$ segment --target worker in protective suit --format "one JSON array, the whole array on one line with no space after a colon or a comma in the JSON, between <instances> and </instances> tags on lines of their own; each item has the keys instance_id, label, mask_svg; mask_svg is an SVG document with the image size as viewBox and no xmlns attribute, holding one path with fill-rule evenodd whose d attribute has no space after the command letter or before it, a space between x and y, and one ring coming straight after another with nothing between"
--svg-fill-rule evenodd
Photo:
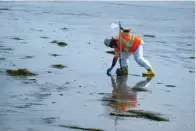
<instances>
[{"instance_id":1,"label":"worker in protective suit","mask_svg":"<svg viewBox=\"0 0 196 131\"><path fill-rule=\"evenodd\" d=\"M108 70L107 68L107 72L108 76L116 64L118 60L119 56L120 57L119 62L121 66L121 69L117 69L116 73L118 74L116 75L128 75L128 58L133 54L135 60L140 66L145 68L148 71L143 73L143 76L154 76L155 74L155 73L151 65L143 56L143 47L144 41L139 36L135 36L130 33L131 29L127 28L128 29L124 29L120 24L120 29L119 36L110 38L106 38L104 41L104 43L107 47L114 48L115 55L114 56L111 67Z\"/></svg>"},{"instance_id":2,"label":"worker in protective suit","mask_svg":"<svg viewBox=\"0 0 196 131\"><path fill-rule=\"evenodd\" d=\"M108 105L116 110L115 111L119 113L119 112L123 112L129 109L130 108L137 108L137 91L131 89L138 88L147 88L149 86L150 82L153 78L154 77L147 77L147 79L139 82L132 86L131 86L127 84L128 76L126 75L121 76L117 76L115 80L114 76L110 75L113 89L112 94L112 98L108 98L114 100L110 102L106 105Z\"/></svg>"}]
</instances>

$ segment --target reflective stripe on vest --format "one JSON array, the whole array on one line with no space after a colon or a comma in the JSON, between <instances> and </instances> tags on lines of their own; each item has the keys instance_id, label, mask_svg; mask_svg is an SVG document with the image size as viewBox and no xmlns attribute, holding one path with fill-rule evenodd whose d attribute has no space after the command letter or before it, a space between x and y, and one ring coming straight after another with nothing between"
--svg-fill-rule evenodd
<instances>
[{"instance_id":1,"label":"reflective stripe on vest","mask_svg":"<svg viewBox=\"0 0 196 131\"><path fill-rule=\"evenodd\" d=\"M124 45L125 45L125 49L123 50L128 51L130 49L134 41L134 36L129 34L130 35L125 37L132 37L128 39L130 40L126 41L127 40L123 39L123 34L121 33L120 37L121 35L120 39L120 43Z\"/></svg>"}]
</instances>

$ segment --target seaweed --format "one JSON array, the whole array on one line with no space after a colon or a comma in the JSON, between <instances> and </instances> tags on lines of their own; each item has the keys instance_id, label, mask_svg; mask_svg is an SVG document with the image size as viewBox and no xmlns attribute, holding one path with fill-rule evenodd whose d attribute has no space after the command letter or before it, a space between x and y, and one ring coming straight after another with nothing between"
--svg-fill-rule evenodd
<instances>
[{"instance_id":1,"label":"seaweed","mask_svg":"<svg viewBox=\"0 0 196 131\"><path fill-rule=\"evenodd\" d=\"M18 40L25 40L18 37L14 37L11 39Z\"/></svg>"},{"instance_id":2,"label":"seaweed","mask_svg":"<svg viewBox=\"0 0 196 131\"><path fill-rule=\"evenodd\" d=\"M6 71L9 75L14 76L34 76L38 74L33 73L26 69L22 69L14 70L9 69Z\"/></svg>"},{"instance_id":3,"label":"seaweed","mask_svg":"<svg viewBox=\"0 0 196 131\"><path fill-rule=\"evenodd\" d=\"M167 87L177 87L174 85L164 85Z\"/></svg>"},{"instance_id":4,"label":"seaweed","mask_svg":"<svg viewBox=\"0 0 196 131\"><path fill-rule=\"evenodd\" d=\"M115 52L113 51L106 51L106 53L111 54L113 54L114 56Z\"/></svg>"},{"instance_id":5,"label":"seaweed","mask_svg":"<svg viewBox=\"0 0 196 131\"><path fill-rule=\"evenodd\" d=\"M0 8L0 10L9 10L11 9L5 8Z\"/></svg>"},{"instance_id":6,"label":"seaweed","mask_svg":"<svg viewBox=\"0 0 196 131\"><path fill-rule=\"evenodd\" d=\"M66 46L69 45L65 42L58 42L57 44L60 46Z\"/></svg>"},{"instance_id":7,"label":"seaweed","mask_svg":"<svg viewBox=\"0 0 196 131\"><path fill-rule=\"evenodd\" d=\"M5 58L0 58L0 60L5 60Z\"/></svg>"},{"instance_id":8,"label":"seaweed","mask_svg":"<svg viewBox=\"0 0 196 131\"><path fill-rule=\"evenodd\" d=\"M188 57L191 59L195 59L194 55L193 57Z\"/></svg>"},{"instance_id":9,"label":"seaweed","mask_svg":"<svg viewBox=\"0 0 196 131\"><path fill-rule=\"evenodd\" d=\"M57 56L61 56L61 54L54 54L50 53L50 55L56 57Z\"/></svg>"},{"instance_id":10,"label":"seaweed","mask_svg":"<svg viewBox=\"0 0 196 131\"><path fill-rule=\"evenodd\" d=\"M67 66L65 66L61 64L55 64L57 65L52 65L53 69L54 68L62 69L66 67Z\"/></svg>"},{"instance_id":11,"label":"seaweed","mask_svg":"<svg viewBox=\"0 0 196 131\"><path fill-rule=\"evenodd\" d=\"M56 40L54 40L50 43L58 43L58 41Z\"/></svg>"},{"instance_id":12,"label":"seaweed","mask_svg":"<svg viewBox=\"0 0 196 131\"><path fill-rule=\"evenodd\" d=\"M31 59L35 56L26 56L23 58L19 58L22 59Z\"/></svg>"},{"instance_id":13,"label":"seaweed","mask_svg":"<svg viewBox=\"0 0 196 131\"><path fill-rule=\"evenodd\" d=\"M43 37L39 37L45 39L49 39L49 37L41 36Z\"/></svg>"},{"instance_id":14,"label":"seaweed","mask_svg":"<svg viewBox=\"0 0 196 131\"><path fill-rule=\"evenodd\" d=\"M85 128L77 126L72 126L74 125L70 126L72 125L59 125L59 127L69 128L72 129L76 129L86 131L104 131L101 129L89 128Z\"/></svg>"},{"instance_id":15,"label":"seaweed","mask_svg":"<svg viewBox=\"0 0 196 131\"><path fill-rule=\"evenodd\" d=\"M59 45L60 46L66 46L69 45L65 42L59 42L56 40L54 40L50 43L54 43Z\"/></svg>"},{"instance_id":16,"label":"seaweed","mask_svg":"<svg viewBox=\"0 0 196 131\"><path fill-rule=\"evenodd\" d=\"M157 121L170 121L167 119L159 116L160 114L147 111L147 112L139 110L127 110L129 111L125 111L129 113L135 114L139 117L142 117Z\"/></svg>"},{"instance_id":17,"label":"seaweed","mask_svg":"<svg viewBox=\"0 0 196 131\"><path fill-rule=\"evenodd\" d=\"M165 118L160 116L160 114L147 111L147 112L139 110L128 110L123 113L111 113L109 114L113 116L126 117L133 117L140 118L144 118L157 121L169 121L169 119Z\"/></svg>"},{"instance_id":18,"label":"seaweed","mask_svg":"<svg viewBox=\"0 0 196 131\"><path fill-rule=\"evenodd\" d=\"M146 34L146 35L143 36L145 37L156 37L154 35L150 35Z\"/></svg>"}]
</instances>

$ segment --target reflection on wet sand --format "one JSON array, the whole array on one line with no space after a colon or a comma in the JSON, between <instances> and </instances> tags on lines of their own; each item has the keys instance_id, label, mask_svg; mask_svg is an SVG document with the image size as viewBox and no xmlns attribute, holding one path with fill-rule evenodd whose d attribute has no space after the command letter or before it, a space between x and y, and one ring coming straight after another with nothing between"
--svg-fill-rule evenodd
<instances>
[{"instance_id":1,"label":"reflection on wet sand","mask_svg":"<svg viewBox=\"0 0 196 131\"><path fill-rule=\"evenodd\" d=\"M153 79L151 78L146 78L146 80L144 80L140 81L133 86L130 86L127 84L128 76L117 76L115 80L114 76L110 76L111 78L112 85L113 89L112 92L112 96L108 97L109 96L105 96L104 101L106 106L110 106L115 112L121 113L126 111L131 108L133 108L131 109L137 108L137 93L140 91L136 89L144 89L149 86L150 82Z\"/></svg>"}]
</instances>

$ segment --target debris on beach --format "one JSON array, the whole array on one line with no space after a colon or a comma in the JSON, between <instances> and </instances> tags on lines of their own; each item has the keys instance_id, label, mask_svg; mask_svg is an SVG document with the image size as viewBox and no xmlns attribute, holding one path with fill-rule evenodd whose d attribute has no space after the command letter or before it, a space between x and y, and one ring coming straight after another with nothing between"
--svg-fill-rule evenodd
<instances>
[{"instance_id":1,"label":"debris on beach","mask_svg":"<svg viewBox=\"0 0 196 131\"><path fill-rule=\"evenodd\" d=\"M111 93L97 93L100 95L111 95Z\"/></svg>"},{"instance_id":2,"label":"debris on beach","mask_svg":"<svg viewBox=\"0 0 196 131\"><path fill-rule=\"evenodd\" d=\"M177 87L174 85L164 85L167 87Z\"/></svg>"},{"instance_id":3,"label":"debris on beach","mask_svg":"<svg viewBox=\"0 0 196 131\"><path fill-rule=\"evenodd\" d=\"M156 36L152 35L144 34L144 37L154 37Z\"/></svg>"},{"instance_id":4,"label":"debris on beach","mask_svg":"<svg viewBox=\"0 0 196 131\"><path fill-rule=\"evenodd\" d=\"M193 57L188 57L191 59L195 59L194 55Z\"/></svg>"},{"instance_id":5,"label":"debris on beach","mask_svg":"<svg viewBox=\"0 0 196 131\"><path fill-rule=\"evenodd\" d=\"M5 58L0 58L0 60L5 60Z\"/></svg>"},{"instance_id":6,"label":"debris on beach","mask_svg":"<svg viewBox=\"0 0 196 131\"><path fill-rule=\"evenodd\" d=\"M9 51L13 50L13 48L1 48L1 50Z\"/></svg>"},{"instance_id":7,"label":"debris on beach","mask_svg":"<svg viewBox=\"0 0 196 131\"><path fill-rule=\"evenodd\" d=\"M192 70L188 71L191 73L195 73L195 71L190 71Z\"/></svg>"},{"instance_id":8,"label":"debris on beach","mask_svg":"<svg viewBox=\"0 0 196 131\"><path fill-rule=\"evenodd\" d=\"M11 39L18 40L25 40L18 37L14 37Z\"/></svg>"},{"instance_id":9,"label":"debris on beach","mask_svg":"<svg viewBox=\"0 0 196 131\"><path fill-rule=\"evenodd\" d=\"M38 81L35 79L27 79L33 81L35 83Z\"/></svg>"},{"instance_id":10,"label":"debris on beach","mask_svg":"<svg viewBox=\"0 0 196 131\"><path fill-rule=\"evenodd\" d=\"M54 40L50 43L58 43L58 41L56 40Z\"/></svg>"},{"instance_id":11,"label":"debris on beach","mask_svg":"<svg viewBox=\"0 0 196 131\"><path fill-rule=\"evenodd\" d=\"M105 131L101 129L89 128L85 128L77 126L69 125L59 125L59 127L67 128L72 129L76 129L84 131Z\"/></svg>"},{"instance_id":12,"label":"debris on beach","mask_svg":"<svg viewBox=\"0 0 196 131\"><path fill-rule=\"evenodd\" d=\"M41 119L43 120L45 124L51 124L55 122L55 120L59 118L60 117L48 117Z\"/></svg>"},{"instance_id":13,"label":"debris on beach","mask_svg":"<svg viewBox=\"0 0 196 131\"><path fill-rule=\"evenodd\" d=\"M43 30L39 29L29 28L34 31L43 32Z\"/></svg>"},{"instance_id":14,"label":"debris on beach","mask_svg":"<svg viewBox=\"0 0 196 131\"><path fill-rule=\"evenodd\" d=\"M28 104L17 106L12 106L15 108L28 108L32 106L32 104L30 103L26 103Z\"/></svg>"},{"instance_id":15,"label":"debris on beach","mask_svg":"<svg viewBox=\"0 0 196 131\"><path fill-rule=\"evenodd\" d=\"M65 84L70 84L70 82L66 82Z\"/></svg>"},{"instance_id":16,"label":"debris on beach","mask_svg":"<svg viewBox=\"0 0 196 131\"><path fill-rule=\"evenodd\" d=\"M61 56L61 54L55 54L49 53L50 55L56 57L57 56Z\"/></svg>"},{"instance_id":17,"label":"debris on beach","mask_svg":"<svg viewBox=\"0 0 196 131\"><path fill-rule=\"evenodd\" d=\"M9 10L11 9L5 8L0 8L0 10Z\"/></svg>"},{"instance_id":18,"label":"debris on beach","mask_svg":"<svg viewBox=\"0 0 196 131\"><path fill-rule=\"evenodd\" d=\"M113 54L114 56L115 52L113 51L106 51L106 53L111 54Z\"/></svg>"},{"instance_id":19,"label":"debris on beach","mask_svg":"<svg viewBox=\"0 0 196 131\"><path fill-rule=\"evenodd\" d=\"M19 58L22 59L31 59L35 56L26 56L23 58Z\"/></svg>"},{"instance_id":20,"label":"debris on beach","mask_svg":"<svg viewBox=\"0 0 196 131\"><path fill-rule=\"evenodd\" d=\"M157 121L169 121L169 119L162 117L161 117L159 113L155 113L147 111L137 110L128 110L123 113L111 113L109 114L113 116L126 117L133 117L140 118L144 118Z\"/></svg>"},{"instance_id":21,"label":"debris on beach","mask_svg":"<svg viewBox=\"0 0 196 131\"><path fill-rule=\"evenodd\" d=\"M67 30L69 28L64 27L63 30Z\"/></svg>"},{"instance_id":22,"label":"debris on beach","mask_svg":"<svg viewBox=\"0 0 196 131\"><path fill-rule=\"evenodd\" d=\"M48 39L49 39L49 37L42 36L39 38Z\"/></svg>"},{"instance_id":23,"label":"debris on beach","mask_svg":"<svg viewBox=\"0 0 196 131\"><path fill-rule=\"evenodd\" d=\"M14 70L8 69L7 72L9 75L14 76L34 76L38 74L33 73L26 69L22 69Z\"/></svg>"},{"instance_id":24,"label":"debris on beach","mask_svg":"<svg viewBox=\"0 0 196 131\"><path fill-rule=\"evenodd\" d=\"M59 45L60 46L66 46L69 45L65 42L59 42L56 40L54 40L50 43L54 43Z\"/></svg>"},{"instance_id":25,"label":"debris on beach","mask_svg":"<svg viewBox=\"0 0 196 131\"><path fill-rule=\"evenodd\" d=\"M156 41L154 42L163 43L167 43L164 41Z\"/></svg>"},{"instance_id":26,"label":"debris on beach","mask_svg":"<svg viewBox=\"0 0 196 131\"><path fill-rule=\"evenodd\" d=\"M170 92L172 91L168 90L160 89L166 92Z\"/></svg>"},{"instance_id":27,"label":"debris on beach","mask_svg":"<svg viewBox=\"0 0 196 131\"><path fill-rule=\"evenodd\" d=\"M65 42L58 42L57 44L60 46L66 46L69 45Z\"/></svg>"},{"instance_id":28,"label":"debris on beach","mask_svg":"<svg viewBox=\"0 0 196 131\"><path fill-rule=\"evenodd\" d=\"M66 67L67 66L65 66L61 64L55 64L57 65L52 65L53 69L54 68L62 69Z\"/></svg>"},{"instance_id":29,"label":"debris on beach","mask_svg":"<svg viewBox=\"0 0 196 131\"><path fill-rule=\"evenodd\" d=\"M29 108L34 105L39 105L37 106L41 105L45 105L44 104L36 103L25 103L25 105L12 106L12 107L17 108Z\"/></svg>"}]
</instances>

